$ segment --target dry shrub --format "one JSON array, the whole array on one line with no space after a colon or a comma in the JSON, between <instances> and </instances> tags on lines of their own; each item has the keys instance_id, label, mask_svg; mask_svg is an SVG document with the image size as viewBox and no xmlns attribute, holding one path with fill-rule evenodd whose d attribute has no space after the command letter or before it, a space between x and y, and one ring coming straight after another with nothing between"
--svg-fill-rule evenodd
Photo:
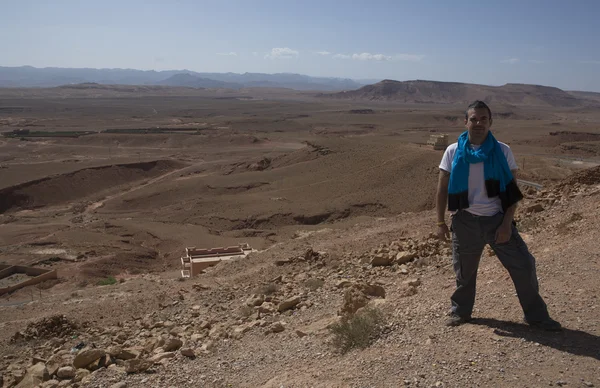
<instances>
[{"instance_id":1,"label":"dry shrub","mask_svg":"<svg viewBox=\"0 0 600 388\"><path fill-rule=\"evenodd\" d=\"M332 325L330 329L333 335L333 339L332 343L335 348L343 354L354 348L359 348L364 349L373 343L380 335L385 324L385 317L381 310L375 308L367 307L360 310L355 314L348 317L344 317L341 321Z\"/></svg>"}]
</instances>

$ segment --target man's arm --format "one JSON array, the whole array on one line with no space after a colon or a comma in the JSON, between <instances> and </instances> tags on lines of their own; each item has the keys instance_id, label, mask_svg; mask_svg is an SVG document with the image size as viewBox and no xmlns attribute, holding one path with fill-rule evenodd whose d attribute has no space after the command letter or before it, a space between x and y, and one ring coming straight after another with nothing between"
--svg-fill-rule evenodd
<instances>
[{"instance_id":1,"label":"man's arm","mask_svg":"<svg viewBox=\"0 0 600 388\"><path fill-rule=\"evenodd\" d=\"M436 201L437 219L438 223L445 222L445 214L447 205L448 191L448 185L449 181L450 173L444 170L440 169L438 180L437 192L436 197Z\"/></svg>"},{"instance_id":2,"label":"man's arm","mask_svg":"<svg viewBox=\"0 0 600 388\"><path fill-rule=\"evenodd\" d=\"M517 203L515 203L505 210L503 221L496 233L496 243L501 243L508 242L512 233L512 225L517 207ZM516 183L517 177L517 170L510 170Z\"/></svg>"},{"instance_id":3,"label":"man's arm","mask_svg":"<svg viewBox=\"0 0 600 388\"><path fill-rule=\"evenodd\" d=\"M448 185L450 176L450 172L440 169L436 197L436 204L438 232L437 231L438 238L443 240L449 238L449 231L447 226L445 222L445 216L447 204L448 196Z\"/></svg>"}]
</instances>

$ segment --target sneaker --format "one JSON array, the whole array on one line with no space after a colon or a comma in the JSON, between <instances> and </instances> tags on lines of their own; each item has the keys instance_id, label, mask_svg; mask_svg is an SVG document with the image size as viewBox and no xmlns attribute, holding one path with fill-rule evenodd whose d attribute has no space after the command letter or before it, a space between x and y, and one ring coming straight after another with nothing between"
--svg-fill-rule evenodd
<instances>
[{"instance_id":1,"label":"sneaker","mask_svg":"<svg viewBox=\"0 0 600 388\"><path fill-rule=\"evenodd\" d=\"M472 317L470 316L465 316L465 317L457 315L456 313L451 313L446 321L446 326L458 326L468 322L472 321Z\"/></svg>"},{"instance_id":2,"label":"sneaker","mask_svg":"<svg viewBox=\"0 0 600 388\"><path fill-rule=\"evenodd\" d=\"M561 331L562 327L560 323L548 317L548 318L541 321L527 321L527 322L530 326L538 328L547 331Z\"/></svg>"}]
</instances>

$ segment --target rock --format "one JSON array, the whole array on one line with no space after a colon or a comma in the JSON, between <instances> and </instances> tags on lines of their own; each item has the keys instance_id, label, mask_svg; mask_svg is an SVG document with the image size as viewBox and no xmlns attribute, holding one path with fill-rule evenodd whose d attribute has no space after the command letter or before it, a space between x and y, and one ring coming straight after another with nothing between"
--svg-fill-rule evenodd
<instances>
[{"instance_id":1,"label":"rock","mask_svg":"<svg viewBox=\"0 0 600 388\"><path fill-rule=\"evenodd\" d=\"M115 343L116 342L120 344L123 344L128 338L128 336L124 333L119 333L115 339Z\"/></svg>"},{"instance_id":2,"label":"rock","mask_svg":"<svg viewBox=\"0 0 600 388\"><path fill-rule=\"evenodd\" d=\"M180 339L176 338L168 338L170 339L166 340L164 345L163 346L164 351L166 352L170 352L180 349L183 344L183 343Z\"/></svg>"},{"instance_id":3,"label":"rock","mask_svg":"<svg viewBox=\"0 0 600 388\"><path fill-rule=\"evenodd\" d=\"M150 358L149 361L156 363L164 359L168 359L176 357L175 356L175 352L164 352L157 354Z\"/></svg>"},{"instance_id":4,"label":"rock","mask_svg":"<svg viewBox=\"0 0 600 388\"><path fill-rule=\"evenodd\" d=\"M60 355L56 354L49 358L46 364L46 367L50 376L54 376L57 372L60 367L64 365L64 361L62 357Z\"/></svg>"},{"instance_id":5,"label":"rock","mask_svg":"<svg viewBox=\"0 0 600 388\"><path fill-rule=\"evenodd\" d=\"M129 348L127 349L123 349L117 354L113 356L117 359L124 360L134 359L135 358L139 358L141 351L136 349Z\"/></svg>"},{"instance_id":6,"label":"rock","mask_svg":"<svg viewBox=\"0 0 600 388\"><path fill-rule=\"evenodd\" d=\"M282 266L288 264L292 262L290 259L278 259L275 261L275 265L280 266Z\"/></svg>"},{"instance_id":7,"label":"rock","mask_svg":"<svg viewBox=\"0 0 600 388\"><path fill-rule=\"evenodd\" d=\"M202 350L205 351L210 351L214 349L215 345L214 341L210 340L209 340L202 345Z\"/></svg>"},{"instance_id":8,"label":"rock","mask_svg":"<svg viewBox=\"0 0 600 388\"><path fill-rule=\"evenodd\" d=\"M372 257L370 263L373 266L389 266L393 263L393 258L386 254L380 253Z\"/></svg>"},{"instance_id":9,"label":"rock","mask_svg":"<svg viewBox=\"0 0 600 388\"><path fill-rule=\"evenodd\" d=\"M197 342L204 338L205 336L204 334L196 333L194 334L192 334L190 339L194 342Z\"/></svg>"},{"instance_id":10,"label":"rock","mask_svg":"<svg viewBox=\"0 0 600 388\"><path fill-rule=\"evenodd\" d=\"M54 380L49 380L45 382L40 386L43 388L57 388L59 387L60 381L56 380L52 379Z\"/></svg>"},{"instance_id":11,"label":"rock","mask_svg":"<svg viewBox=\"0 0 600 388\"><path fill-rule=\"evenodd\" d=\"M345 280L341 280L336 283L336 288L341 289L339 288L344 288L349 286L352 285L352 282L344 279Z\"/></svg>"},{"instance_id":12,"label":"rock","mask_svg":"<svg viewBox=\"0 0 600 388\"><path fill-rule=\"evenodd\" d=\"M279 304L278 309L279 312L283 312L293 308L298 304L299 304L301 300L300 296L294 296L296 297L289 298Z\"/></svg>"},{"instance_id":13,"label":"rock","mask_svg":"<svg viewBox=\"0 0 600 388\"><path fill-rule=\"evenodd\" d=\"M48 372L44 363L38 363L28 368L26 374L17 386L17 388L32 388L36 387L44 382L50 379Z\"/></svg>"},{"instance_id":14,"label":"rock","mask_svg":"<svg viewBox=\"0 0 600 388\"><path fill-rule=\"evenodd\" d=\"M76 374L74 380L75 382L79 382L83 380L83 379L91 374L91 372L86 369L77 369Z\"/></svg>"},{"instance_id":15,"label":"rock","mask_svg":"<svg viewBox=\"0 0 600 388\"><path fill-rule=\"evenodd\" d=\"M273 303L269 302L265 302L258 306L257 308L258 312L262 314L269 314L274 313L277 309L277 308Z\"/></svg>"},{"instance_id":16,"label":"rock","mask_svg":"<svg viewBox=\"0 0 600 388\"><path fill-rule=\"evenodd\" d=\"M375 284L362 284L358 286L362 292L369 296L371 296L385 298L386 293L384 288L382 286Z\"/></svg>"},{"instance_id":17,"label":"rock","mask_svg":"<svg viewBox=\"0 0 600 388\"><path fill-rule=\"evenodd\" d=\"M264 301L264 295L254 295L246 301L246 305L252 307L256 306L260 306Z\"/></svg>"},{"instance_id":18,"label":"rock","mask_svg":"<svg viewBox=\"0 0 600 388\"><path fill-rule=\"evenodd\" d=\"M191 358L193 358L195 357L195 353L193 349L189 348L181 348L180 351L180 353L184 356Z\"/></svg>"},{"instance_id":19,"label":"rock","mask_svg":"<svg viewBox=\"0 0 600 388\"><path fill-rule=\"evenodd\" d=\"M153 363L147 360L136 359L132 359L124 362L125 370L126 373L130 374L143 372L152 367Z\"/></svg>"},{"instance_id":20,"label":"rock","mask_svg":"<svg viewBox=\"0 0 600 388\"><path fill-rule=\"evenodd\" d=\"M70 379L74 377L76 373L76 369L74 367L70 366L67 366L59 368L56 374L60 379Z\"/></svg>"},{"instance_id":21,"label":"rock","mask_svg":"<svg viewBox=\"0 0 600 388\"><path fill-rule=\"evenodd\" d=\"M111 346L106 349L106 353L113 357L117 358L117 357L123 350L121 347L117 346Z\"/></svg>"},{"instance_id":22,"label":"rock","mask_svg":"<svg viewBox=\"0 0 600 388\"><path fill-rule=\"evenodd\" d=\"M76 356L73 362L73 366L76 368L83 368L86 366L99 359L105 355L105 351L101 349L92 348L94 349L85 349L79 352Z\"/></svg>"},{"instance_id":23,"label":"rock","mask_svg":"<svg viewBox=\"0 0 600 388\"><path fill-rule=\"evenodd\" d=\"M408 269L405 264L401 264L399 268L399 272L404 275L407 275L409 273Z\"/></svg>"},{"instance_id":24,"label":"rock","mask_svg":"<svg viewBox=\"0 0 600 388\"><path fill-rule=\"evenodd\" d=\"M47 360L38 356L33 356L32 359L32 364L30 365L34 365L38 363L42 363L46 364L47 362Z\"/></svg>"},{"instance_id":25,"label":"rock","mask_svg":"<svg viewBox=\"0 0 600 388\"><path fill-rule=\"evenodd\" d=\"M307 333L304 332L300 330L295 330L296 335L301 338L307 336Z\"/></svg>"},{"instance_id":26,"label":"rock","mask_svg":"<svg viewBox=\"0 0 600 388\"><path fill-rule=\"evenodd\" d=\"M127 387L127 383L125 382L120 382L116 383L110 386L109 388L125 388Z\"/></svg>"},{"instance_id":27,"label":"rock","mask_svg":"<svg viewBox=\"0 0 600 388\"><path fill-rule=\"evenodd\" d=\"M421 283L421 281L419 279L415 278L413 279L409 279L403 283L410 287L416 287L420 285Z\"/></svg>"},{"instance_id":28,"label":"rock","mask_svg":"<svg viewBox=\"0 0 600 388\"><path fill-rule=\"evenodd\" d=\"M270 326L269 327L265 333L266 334L272 333L276 333L283 332L285 329L284 325L282 322L278 321L279 322L275 322Z\"/></svg>"},{"instance_id":29,"label":"rock","mask_svg":"<svg viewBox=\"0 0 600 388\"><path fill-rule=\"evenodd\" d=\"M399 252L396 256L395 261L396 259L396 263L400 264L404 264L416 258L416 253L404 252Z\"/></svg>"},{"instance_id":30,"label":"rock","mask_svg":"<svg viewBox=\"0 0 600 388\"><path fill-rule=\"evenodd\" d=\"M343 305L339 313L341 315L349 315L353 314L362 307L366 306L369 300L365 294L361 290L356 287L352 287L345 290L344 295L344 300Z\"/></svg>"},{"instance_id":31,"label":"rock","mask_svg":"<svg viewBox=\"0 0 600 388\"><path fill-rule=\"evenodd\" d=\"M535 213L540 212L544 210L544 208L541 204L537 203L529 206L525 209L527 213Z\"/></svg>"}]
</instances>

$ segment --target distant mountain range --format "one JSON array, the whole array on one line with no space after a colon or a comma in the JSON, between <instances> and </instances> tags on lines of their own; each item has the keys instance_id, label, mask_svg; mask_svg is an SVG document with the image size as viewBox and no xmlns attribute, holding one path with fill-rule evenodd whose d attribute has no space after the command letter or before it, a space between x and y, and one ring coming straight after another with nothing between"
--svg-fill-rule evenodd
<instances>
[{"instance_id":1,"label":"distant mountain range","mask_svg":"<svg viewBox=\"0 0 600 388\"><path fill-rule=\"evenodd\" d=\"M467 103L477 99L495 103L563 107L600 106L600 93L575 91L565 91L555 87L511 83L501 86L420 80L405 81L385 80L381 81L318 77L286 73L273 74L251 73L200 73L186 70L148 71L125 69L55 68L36 68L28 66L20 67L0 67L0 87L52 87L96 89L111 87L122 91L131 89L167 93L168 87L212 89L273 88L286 88L304 91L317 91L319 97L344 100L387 101L406 103Z\"/></svg>"},{"instance_id":2,"label":"distant mountain range","mask_svg":"<svg viewBox=\"0 0 600 388\"><path fill-rule=\"evenodd\" d=\"M568 92L555 87L523 84L506 84L502 86L492 86L451 82L428 81L422 80L405 81L383 80L383 81L354 90L328 94L321 94L320 97L347 100L392 101L407 103L466 103L479 99L487 102L512 104L565 107L574 107L590 105L597 105L600 100L600 93L584 92Z\"/></svg>"},{"instance_id":3,"label":"distant mountain range","mask_svg":"<svg viewBox=\"0 0 600 388\"><path fill-rule=\"evenodd\" d=\"M0 87L53 87L71 84L91 83L127 85L158 85L201 88L229 88L236 89L251 87L289 88L299 90L335 91L356 89L366 84L349 79L317 77L286 73L274 74L250 73L239 74L233 73L200 73L187 70L147 71L128 69L58 68L36 68L28 66L20 67L0 67Z\"/></svg>"}]
</instances>

